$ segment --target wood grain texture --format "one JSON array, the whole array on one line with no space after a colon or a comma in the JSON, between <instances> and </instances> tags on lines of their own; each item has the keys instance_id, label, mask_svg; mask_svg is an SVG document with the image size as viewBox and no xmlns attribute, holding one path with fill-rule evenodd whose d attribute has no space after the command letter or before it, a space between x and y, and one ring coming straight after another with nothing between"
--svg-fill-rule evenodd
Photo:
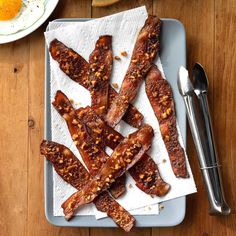
<instances>
[{"instance_id":1,"label":"wood grain texture","mask_svg":"<svg viewBox=\"0 0 236 236\"><path fill-rule=\"evenodd\" d=\"M28 134L27 130L28 110L28 94L29 48L29 39L22 39L17 42L4 45L0 45L0 97L1 95L0 104L1 108L0 119L0 139L1 157L0 180L0 190L1 194L0 209L0 234L7 235L14 235L16 228L19 235L25 235L27 231L27 176L27 158Z\"/></svg>"},{"instance_id":2,"label":"wood grain texture","mask_svg":"<svg viewBox=\"0 0 236 236\"><path fill-rule=\"evenodd\" d=\"M236 165L236 128L234 123L236 110L236 82L234 78L236 74L236 45L235 41L236 29L236 0L198 0L194 1L182 0L122 0L117 4L104 8L91 8L91 1L63 0L58 5L50 20L66 17L92 17L98 17L118 12L139 6L146 5L149 12L164 17L176 18L183 22L187 32L188 66L190 70L196 61L203 64L207 71L210 83L209 100L213 116L213 122L220 161L222 165L223 181L225 185L227 199L232 209L232 214L227 217L214 217L207 215L208 203L196 156L195 150L190 133L188 131L188 153L198 189L198 193L187 197L187 208L186 217L182 224L172 228L148 229L135 229L128 235L143 236L176 236L189 235L194 236L203 235L216 236L221 235L234 236L236 231L236 192L233 185L236 181L236 175L235 171ZM0 45L0 104L1 108L0 121L0 146L1 150L0 187L1 194L0 209L0 236L27 235L49 236L60 235L99 236L106 235L119 236L125 234L120 229L86 228L69 228L52 226L46 220L44 212L43 165L43 159L39 152L39 144L43 136L44 124L44 40L43 33L49 21L29 36L16 42L3 45Z\"/></svg>"}]
</instances>

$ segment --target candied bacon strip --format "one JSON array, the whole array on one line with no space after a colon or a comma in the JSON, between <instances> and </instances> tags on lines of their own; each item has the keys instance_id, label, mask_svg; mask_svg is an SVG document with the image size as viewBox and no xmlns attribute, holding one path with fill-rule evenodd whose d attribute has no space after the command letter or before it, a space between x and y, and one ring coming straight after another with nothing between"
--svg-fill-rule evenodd
<instances>
[{"instance_id":1,"label":"candied bacon strip","mask_svg":"<svg viewBox=\"0 0 236 236\"><path fill-rule=\"evenodd\" d=\"M109 188L116 178L120 177L122 175L138 161L146 151L150 148L153 135L153 130L150 125L145 125L139 130L133 133L123 140L116 148L111 156L107 161L102 167L98 174L90 181L87 184L82 190L75 193L70 196L62 205L64 211L65 217L68 220L72 218L76 210L77 210L82 206L86 204L90 203L102 192Z\"/></svg>"},{"instance_id":2,"label":"candied bacon strip","mask_svg":"<svg viewBox=\"0 0 236 236\"><path fill-rule=\"evenodd\" d=\"M88 89L90 84L88 80L89 72L89 65L87 61L80 55L73 50L73 49L66 47L63 43L56 39L55 39L50 43L49 50L51 55L53 59L57 61L59 64L60 69L68 76L73 80L78 83L85 88Z\"/></svg>"},{"instance_id":3,"label":"candied bacon strip","mask_svg":"<svg viewBox=\"0 0 236 236\"><path fill-rule=\"evenodd\" d=\"M105 115L108 107L108 101L109 81L111 76L113 59L112 54L112 37L108 35L100 36L96 43L94 51L90 55L89 59L90 69L89 74L90 88L89 88L91 95L91 105L94 110L100 115Z\"/></svg>"},{"instance_id":4,"label":"candied bacon strip","mask_svg":"<svg viewBox=\"0 0 236 236\"><path fill-rule=\"evenodd\" d=\"M129 172L136 182L137 187L138 187L147 194L156 195L160 197L166 195L170 189L170 185L163 181L161 177L159 172L158 167L152 158L148 155L144 154L142 158L129 170ZM80 108L77 112L79 117L86 125L89 128L88 131L91 135L90 136L96 141L103 142L103 146L108 146L112 149L115 149L116 147L124 138L121 134L109 126L89 107L84 108ZM102 133L93 132L99 129ZM79 112L80 110L84 110L84 113Z\"/></svg>"},{"instance_id":5,"label":"candied bacon strip","mask_svg":"<svg viewBox=\"0 0 236 236\"><path fill-rule=\"evenodd\" d=\"M82 164L68 148L63 145L50 141L43 140L40 146L40 150L41 154L45 156L53 165L57 173L61 176L63 180L70 184L78 190L80 190L86 185L88 181L92 179L91 175L88 172ZM105 191L94 199L94 203L99 211L106 212L108 216L112 218L116 224L127 232L131 230L135 223L135 218L131 215Z\"/></svg>"},{"instance_id":6,"label":"candied bacon strip","mask_svg":"<svg viewBox=\"0 0 236 236\"><path fill-rule=\"evenodd\" d=\"M173 171L176 177L188 178L189 176L186 166L185 157L185 153L178 140L178 133L176 125L176 117L174 104L174 100L171 88L167 80L164 79L161 74L156 65L153 65L147 75L146 80L146 91L147 95L156 117L160 125L160 131L168 153Z\"/></svg>"},{"instance_id":7,"label":"candied bacon strip","mask_svg":"<svg viewBox=\"0 0 236 236\"><path fill-rule=\"evenodd\" d=\"M80 55L72 49L68 47L58 40L54 39L50 44L49 49L51 55L53 59L57 61L61 70L70 78L88 90L90 89L89 72L89 63ZM130 103L127 112L125 115L123 120L132 126L137 128L141 126L143 118L143 115ZM118 94L111 86L109 86L108 103L109 107L114 99Z\"/></svg>"},{"instance_id":8,"label":"candied bacon strip","mask_svg":"<svg viewBox=\"0 0 236 236\"><path fill-rule=\"evenodd\" d=\"M66 120L68 128L72 138L84 161L92 176L96 175L98 170L104 165L109 157L103 149L93 141L89 134L86 126L78 117L68 98L61 91L57 91L54 102L52 103L54 107L62 117ZM111 195L117 198L122 195L125 191L125 177L121 177L120 181L119 179L120 186L116 184L110 188ZM95 132L101 132L98 128Z\"/></svg>"},{"instance_id":9,"label":"candied bacon strip","mask_svg":"<svg viewBox=\"0 0 236 236\"><path fill-rule=\"evenodd\" d=\"M143 115L138 111L136 107L135 107L131 104L130 103L126 112L122 118L126 123L136 128L137 128L141 127L143 119L144 119ZM117 98L118 94L110 85L109 87L109 91L108 106L108 110L110 109L111 105L115 98L116 96Z\"/></svg>"},{"instance_id":10,"label":"candied bacon strip","mask_svg":"<svg viewBox=\"0 0 236 236\"><path fill-rule=\"evenodd\" d=\"M159 49L160 43L160 38L159 40L161 26L161 22L159 18L155 16L149 16L146 21L138 36L134 47L133 52L130 63L119 92L118 96L114 100L111 105L106 116L105 120L111 127L115 127L119 122L122 118L127 110L130 102L132 102L136 96L138 92L140 85L147 73L150 68L154 58L155 58Z\"/></svg>"}]
</instances>

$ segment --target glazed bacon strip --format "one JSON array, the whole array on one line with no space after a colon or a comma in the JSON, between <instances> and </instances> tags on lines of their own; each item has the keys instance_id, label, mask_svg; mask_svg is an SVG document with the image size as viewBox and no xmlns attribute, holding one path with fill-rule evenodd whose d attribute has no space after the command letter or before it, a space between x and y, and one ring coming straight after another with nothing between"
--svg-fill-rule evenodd
<instances>
[{"instance_id":1,"label":"glazed bacon strip","mask_svg":"<svg viewBox=\"0 0 236 236\"><path fill-rule=\"evenodd\" d=\"M66 120L67 124L69 130L73 140L83 159L92 176L96 175L98 170L105 164L109 157L104 150L100 148L99 143L93 141L88 132L86 126L78 117L68 98L61 91L57 91L54 102L52 103L55 108L62 117ZM112 195L116 198L122 195L125 191L125 177L121 177L119 181L119 185L115 184L111 187L110 191ZM102 132L98 128L95 132Z\"/></svg>"},{"instance_id":2,"label":"glazed bacon strip","mask_svg":"<svg viewBox=\"0 0 236 236\"><path fill-rule=\"evenodd\" d=\"M91 89L90 85L89 76L89 63L80 55L72 49L67 47L61 42L56 39L54 39L50 44L49 50L51 55L53 59L57 61L61 70L70 78L85 88L85 89L89 90ZM132 126L136 128L140 127L142 123L143 116L131 103L128 107L127 112L124 117L123 120ZM118 94L111 86L109 86L108 99L108 108L114 99Z\"/></svg>"},{"instance_id":3,"label":"glazed bacon strip","mask_svg":"<svg viewBox=\"0 0 236 236\"><path fill-rule=\"evenodd\" d=\"M105 36L100 36L96 43L94 51L90 55L89 59L90 69L89 75L90 87L89 89L91 94L91 105L93 109L98 113L96 114L102 115L106 114L108 106L108 101L109 81L111 76L113 59L112 54L112 37L108 35L103 35Z\"/></svg>"},{"instance_id":4,"label":"glazed bacon strip","mask_svg":"<svg viewBox=\"0 0 236 236\"><path fill-rule=\"evenodd\" d=\"M152 64L153 60L156 56L159 48L160 42L159 35L160 37L161 22L159 18L155 16L149 16L146 21L138 36L133 52L131 60L120 90L118 96L114 100L111 105L106 116L106 120L107 124L113 127L121 120L128 108L129 103L133 101L137 94L142 81L146 75Z\"/></svg>"},{"instance_id":5,"label":"glazed bacon strip","mask_svg":"<svg viewBox=\"0 0 236 236\"><path fill-rule=\"evenodd\" d=\"M176 117L175 112L174 101L172 91L170 86L167 80L163 79L161 73L158 69L156 65L153 65L147 75L146 80L146 92L157 119L160 125L160 130L166 147L168 152L173 171L176 177L180 177L185 178L189 177L186 166L185 157L185 153L178 140L178 133L176 125Z\"/></svg>"},{"instance_id":6,"label":"glazed bacon strip","mask_svg":"<svg viewBox=\"0 0 236 236\"><path fill-rule=\"evenodd\" d=\"M147 194L156 195L160 197L166 195L170 188L170 185L163 181L161 177L157 166L153 159L148 155L144 154L140 161L137 162L129 171L129 172L136 182L137 187L138 187ZM89 107L77 109L77 113L79 117L86 125L89 128L88 131L95 142L102 142L104 146L107 146L114 150L117 146L124 138L121 134L109 126ZM95 132L99 130L102 132Z\"/></svg>"},{"instance_id":7,"label":"glazed bacon strip","mask_svg":"<svg viewBox=\"0 0 236 236\"><path fill-rule=\"evenodd\" d=\"M78 190L81 190L92 178L91 176L82 164L68 148L60 144L50 141L43 140L40 146L40 150L41 154L45 156L53 165L57 173L61 176L63 180L70 184ZM134 217L130 214L105 191L94 199L93 203L94 203L99 211L106 212L108 216L112 218L116 224L127 232L131 230L135 223Z\"/></svg>"},{"instance_id":8,"label":"glazed bacon strip","mask_svg":"<svg viewBox=\"0 0 236 236\"><path fill-rule=\"evenodd\" d=\"M75 193L65 201L62 205L64 211L65 217L68 220L72 218L76 210L77 210L82 206L86 204L90 203L102 192L108 189L115 180L117 178L124 174L126 170L130 169L142 156L146 151L150 148L153 135L153 130L150 125L145 125L137 131L130 135L121 142L116 148L111 156L107 161L102 167L98 174L90 181L87 184L83 189Z\"/></svg>"}]
</instances>

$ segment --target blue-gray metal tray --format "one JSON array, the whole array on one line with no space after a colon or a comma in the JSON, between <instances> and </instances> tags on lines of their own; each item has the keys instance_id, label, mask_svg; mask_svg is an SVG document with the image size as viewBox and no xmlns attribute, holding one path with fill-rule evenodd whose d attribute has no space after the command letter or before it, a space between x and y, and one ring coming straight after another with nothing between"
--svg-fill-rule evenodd
<instances>
[{"instance_id":1,"label":"blue-gray metal tray","mask_svg":"<svg viewBox=\"0 0 236 236\"><path fill-rule=\"evenodd\" d=\"M167 79L171 85L173 90L176 106L177 118L185 145L186 143L186 113L183 101L178 91L177 84L177 75L178 69L181 65L186 66L186 41L185 30L182 23L174 19L161 19L163 23L161 35L161 44L160 55L164 71ZM115 223L109 218L104 218L97 221L94 216L75 216L71 221L66 221L63 216L53 216L53 175L51 163L46 160L44 168L45 174L45 180L44 184L45 192L45 211L47 219L51 224L59 226L82 227L116 227ZM159 215L139 215L135 216L136 220L136 227L161 227L174 226L180 224L183 220L185 216L186 202L186 197L181 197L176 199L167 201L162 204L164 208ZM45 139L51 140L51 122L50 89L50 72L49 53L46 46L45 63L45 131ZM90 19L79 19L58 19L57 22L76 22L90 20Z\"/></svg>"}]
</instances>

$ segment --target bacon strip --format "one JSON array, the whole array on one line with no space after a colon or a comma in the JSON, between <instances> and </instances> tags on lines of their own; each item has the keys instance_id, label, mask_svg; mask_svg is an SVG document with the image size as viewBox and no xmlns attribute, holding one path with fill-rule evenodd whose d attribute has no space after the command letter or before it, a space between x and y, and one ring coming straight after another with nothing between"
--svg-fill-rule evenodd
<instances>
[{"instance_id":1,"label":"bacon strip","mask_svg":"<svg viewBox=\"0 0 236 236\"><path fill-rule=\"evenodd\" d=\"M81 190L92 178L91 176L82 164L74 155L68 148L60 144L50 141L43 140L40 146L40 150L41 154L45 156L53 165L56 171L63 179L65 181L70 184L78 190ZM134 217L130 214L105 191L100 195L96 197L93 201L99 211L106 212L108 216L112 218L116 224L127 232L129 232L134 225L135 221Z\"/></svg>"},{"instance_id":2,"label":"bacon strip","mask_svg":"<svg viewBox=\"0 0 236 236\"><path fill-rule=\"evenodd\" d=\"M89 65L87 61L83 57L77 53L72 49L67 47L61 42L56 39L54 39L50 44L49 50L51 55L53 59L57 61L61 70L70 78L85 88L90 90L89 71ZM137 128L141 126L143 118L143 116L134 106L130 104L125 115L123 119L125 121L132 126ZM109 96L108 98L109 106L118 94L110 85L109 87Z\"/></svg>"},{"instance_id":3,"label":"bacon strip","mask_svg":"<svg viewBox=\"0 0 236 236\"><path fill-rule=\"evenodd\" d=\"M96 43L95 49L91 54L89 58L90 70L89 74L90 88L89 88L91 95L91 105L94 110L100 115L105 115L108 107L108 98L109 80L111 76L113 59L112 54L112 37L108 35L103 35L105 36L100 36Z\"/></svg>"},{"instance_id":4,"label":"bacon strip","mask_svg":"<svg viewBox=\"0 0 236 236\"><path fill-rule=\"evenodd\" d=\"M115 127L119 122L122 118L127 110L130 102L132 102L136 96L141 83L146 75L152 64L153 60L156 56L159 49L160 41L159 37L160 35L161 22L159 18L155 16L149 16L139 34L135 45L130 63L122 84L119 94L115 99L110 107L106 116L106 121L111 127Z\"/></svg>"},{"instance_id":5,"label":"bacon strip","mask_svg":"<svg viewBox=\"0 0 236 236\"><path fill-rule=\"evenodd\" d=\"M65 217L68 220L72 218L76 210L77 210L82 206L86 204L90 203L102 192L109 188L116 178L120 177L122 175L138 161L146 151L150 148L153 135L153 130L150 125L145 125L137 131L130 135L121 142L116 148L111 156L107 161L102 167L99 173L90 181L87 184L82 190L75 193L65 201L62 205L64 211Z\"/></svg>"},{"instance_id":6,"label":"bacon strip","mask_svg":"<svg viewBox=\"0 0 236 236\"><path fill-rule=\"evenodd\" d=\"M163 181L161 177L159 172L158 167L151 157L145 153L139 162L137 162L129 171L129 172L136 182L137 187L138 187L147 194L156 195L160 197L166 195L170 189L170 185ZM79 117L86 125L89 128L88 131L95 142L97 140L102 141L104 146L108 146L112 149L115 149L117 146L124 138L121 134L109 126L89 107L77 109L77 113ZM102 133L93 132L99 129ZM80 112L82 110L85 112Z\"/></svg>"},{"instance_id":7,"label":"bacon strip","mask_svg":"<svg viewBox=\"0 0 236 236\"><path fill-rule=\"evenodd\" d=\"M52 103L55 108L62 117L66 120L67 124L69 130L73 140L83 159L92 176L96 175L98 170L105 164L109 157L103 149L98 145L99 143L91 138L89 134L86 126L78 117L68 98L61 91L57 91L54 102ZM122 195L125 191L125 177L121 177L119 181L120 185L115 184L110 190L111 194L116 198ZM102 131L98 129L93 132L100 133Z\"/></svg>"},{"instance_id":8,"label":"bacon strip","mask_svg":"<svg viewBox=\"0 0 236 236\"><path fill-rule=\"evenodd\" d=\"M161 134L168 152L172 167L174 173L176 177L181 177L185 178L189 177L186 166L185 157L184 151L180 144L178 140L178 132L176 126L176 117L175 112L174 101L172 91L170 86L167 80L163 79L161 73L158 69L157 66L153 65L150 70L146 78L146 92L157 119L159 121Z\"/></svg>"}]
</instances>

